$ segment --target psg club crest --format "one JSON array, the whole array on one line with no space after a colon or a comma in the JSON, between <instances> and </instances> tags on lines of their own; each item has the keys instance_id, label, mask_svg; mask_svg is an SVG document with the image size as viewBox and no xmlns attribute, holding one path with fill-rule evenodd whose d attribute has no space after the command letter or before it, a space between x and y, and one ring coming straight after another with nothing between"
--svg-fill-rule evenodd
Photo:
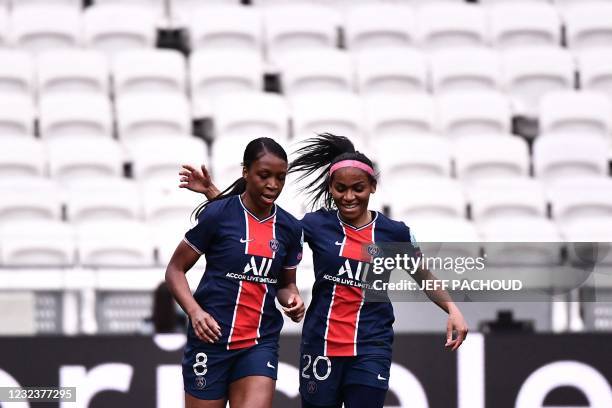
<instances>
[{"instance_id":1,"label":"psg club crest","mask_svg":"<svg viewBox=\"0 0 612 408\"><path fill-rule=\"evenodd\" d=\"M277 252L279 249L280 245L279 241L275 239L271 239L269 242L269 245L271 249L273 252Z\"/></svg>"},{"instance_id":2,"label":"psg club crest","mask_svg":"<svg viewBox=\"0 0 612 408\"><path fill-rule=\"evenodd\" d=\"M313 394L316 393L317 389L317 385L316 382L312 381L309 381L307 385L307 391L309 394Z\"/></svg>"},{"instance_id":3,"label":"psg club crest","mask_svg":"<svg viewBox=\"0 0 612 408\"><path fill-rule=\"evenodd\" d=\"M382 252L380 248L376 245L372 243L373 244L368 245L367 250L368 254L371 256L375 257L381 255Z\"/></svg>"},{"instance_id":4,"label":"psg club crest","mask_svg":"<svg viewBox=\"0 0 612 408\"><path fill-rule=\"evenodd\" d=\"M195 387L200 390L205 388L206 384L206 381L204 377L202 376L198 376L195 380Z\"/></svg>"}]
</instances>

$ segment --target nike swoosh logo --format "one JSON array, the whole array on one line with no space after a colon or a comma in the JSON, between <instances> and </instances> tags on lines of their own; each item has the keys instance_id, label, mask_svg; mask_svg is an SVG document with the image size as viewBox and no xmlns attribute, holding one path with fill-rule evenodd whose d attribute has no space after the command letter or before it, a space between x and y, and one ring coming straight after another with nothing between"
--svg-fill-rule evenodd
<instances>
[{"instance_id":1,"label":"nike swoosh logo","mask_svg":"<svg viewBox=\"0 0 612 408\"><path fill-rule=\"evenodd\" d=\"M378 375L377 379L383 381L387 380L387 379L383 377L379 374Z\"/></svg>"},{"instance_id":2,"label":"nike swoosh logo","mask_svg":"<svg viewBox=\"0 0 612 408\"><path fill-rule=\"evenodd\" d=\"M335 244L335 245L340 246L344 244L341 242L336 241Z\"/></svg>"},{"instance_id":3,"label":"nike swoosh logo","mask_svg":"<svg viewBox=\"0 0 612 408\"><path fill-rule=\"evenodd\" d=\"M241 243L247 243L255 240L253 239L242 239L241 237L240 242Z\"/></svg>"},{"instance_id":4,"label":"nike swoosh logo","mask_svg":"<svg viewBox=\"0 0 612 408\"><path fill-rule=\"evenodd\" d=\"M275 365L274 367L268 360L267 365L267 367L274 369L275 369Z\"/></svg>"}]
</instances>

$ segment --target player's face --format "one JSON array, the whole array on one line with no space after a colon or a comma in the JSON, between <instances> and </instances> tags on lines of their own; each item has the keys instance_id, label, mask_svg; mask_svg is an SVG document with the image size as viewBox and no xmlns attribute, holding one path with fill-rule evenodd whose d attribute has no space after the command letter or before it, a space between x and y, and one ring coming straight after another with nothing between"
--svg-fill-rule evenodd
<instances>
[{"instance_id":1,"label":"player's face","mask_svg":"<svg viewBox=\"0 0 612 408\"><path fill-rule=\"evenodd\" d=\"M358 224L360 220L367 215L370 194L374 193L376 189L376 185L364 171L353 167L346 167L338 170L333 173L330 188L330 192L343 220L354 224Z\"/></svg>"},{"instance_id":2,"label":"player's face","mask_svg":"<svg viewBox=\"0 0 612 408\"><path fill-rule=\"evenodd\" d=\"M286 161L270 153L266 153L257 160L253 162L249 169L244 169L243 174L247 181L246 193L248 194L251 202L255 205L265 208L271 207L281 192L284 185L288 166Z\"/></svg>"}]
</instances>

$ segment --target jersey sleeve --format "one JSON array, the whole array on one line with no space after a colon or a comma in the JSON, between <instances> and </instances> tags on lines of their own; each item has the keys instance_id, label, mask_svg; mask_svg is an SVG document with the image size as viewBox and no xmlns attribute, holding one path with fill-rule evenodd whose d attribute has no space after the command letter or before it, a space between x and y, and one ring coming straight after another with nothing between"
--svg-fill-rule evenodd
<instances>
[{"instance_id":1,"label":"jersey sleeve","mask_svg":"<svg viewBox=\"0 0 612 408\"><path fill-rule=\"evenodd\" d=\"M294 228L292 228L292 237L291 241L288 246L287 253L284 262L284 268L295 268L300 262L302 258L303 253L304 235L303 229L301 223L296 221Z\"/></svg>"},{"instance_id":2,"label":"jersey sleeve","mask_svg":"<svg viewBox=\"0 0 612 408\"><path fill-rule=\"evenodd\" d=\"M193 227L185 234L184 241L200 255L204 254L208 249L215 233L217 229L220 214L219 207L215 202L207 206L200 214L197 220L197 224Z\"/></svg>"}]
</instances>

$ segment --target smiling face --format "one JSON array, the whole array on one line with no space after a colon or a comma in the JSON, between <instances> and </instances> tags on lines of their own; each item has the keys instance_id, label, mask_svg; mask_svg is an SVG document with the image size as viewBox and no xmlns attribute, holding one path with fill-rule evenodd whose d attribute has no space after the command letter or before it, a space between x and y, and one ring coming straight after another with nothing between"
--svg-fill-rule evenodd
<instances>
[{"instance_id":1,"label":"smiling face","mask_svg":"<svg viewBox=\"0 0 612 408\"><path fill-rule=\"evenodd\" d=\"M258 159L253 162L249 168L243 168L243 176L246 180L247 184L246 189L246 198L255 213L261 213L265 214L269 213L274 202L278 197L284 186L288 165L286 161L270 153L266 152Z\"/></svg>"},{"instance_id":2,"label":"smiling face","mask_svg":"<svg viewBox=\"0 0 612 408\"><path fill-rule=\"evenodd\" d=\"M332 175L330 186L330 191L342 219L347 222L355 226L360 226L367 223L369 218L368 205L370 195L376 191L376 184L366 172L360 169L352 167L346 167L336 170Z\"/></svg>"}]
</instances>

